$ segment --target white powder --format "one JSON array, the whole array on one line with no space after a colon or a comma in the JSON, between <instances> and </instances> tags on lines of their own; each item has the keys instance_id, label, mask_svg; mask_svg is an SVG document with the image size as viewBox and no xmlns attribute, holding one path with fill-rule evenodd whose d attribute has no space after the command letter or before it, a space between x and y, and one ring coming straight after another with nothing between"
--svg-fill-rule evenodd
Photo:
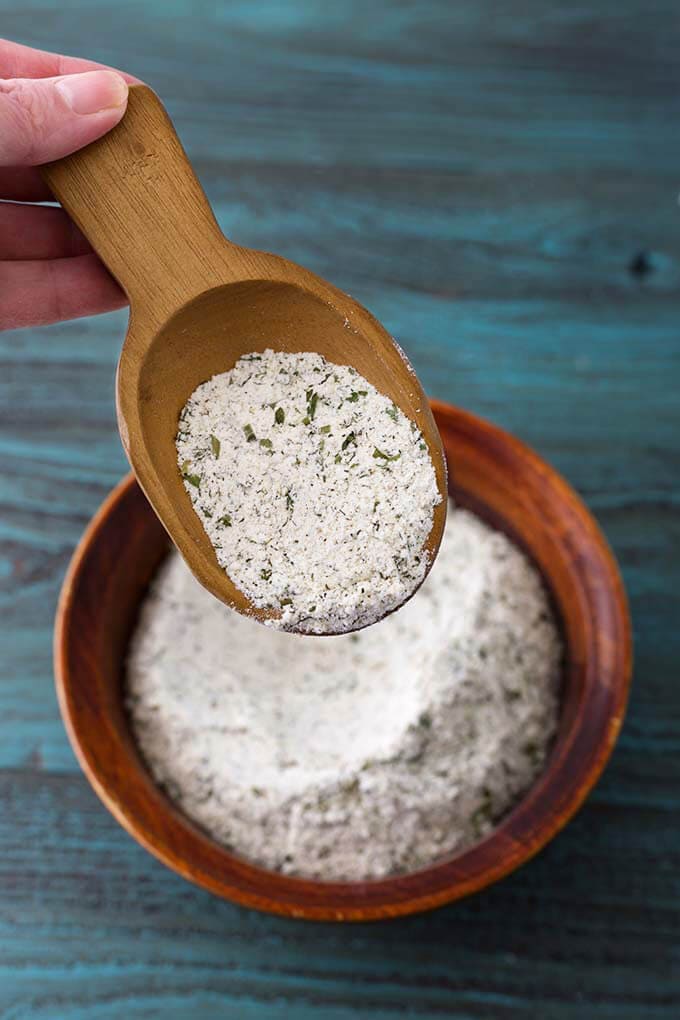
<instances>
[{"instance_id":1,"label":"white powder","mask_svg":"<svg viewBox=\"0 0 680 1020\"><path fill-rule=\"evenodd\" d=\"M162 568L143 607L131 647L128 675L128 699L134 734L152 772L184 812L230 849L270 869L325 879L367 879L415 869L478 840L509 809L542 769L557 723L561 641L538 575L519 550L468 512L451 509L440 553L419 593L398 612L363 632L320 640L273 631L227 610L200 587L175 553Z\"/></svg>"},{"instance_id":2,"label":"white powder","mask_svg":"<svg viewBox=\"0 0 680 1020\"><path fill-rule=\"evenodd\" d=\"M316 353L285 354L269 350L241 358L232 370L213 377L194 391L180 417L177 439L178 462L192 503L215 549L219 564L256 607L281 611L270 621L273 626L312 633L338 633L372 624L403 603L421 583L429 562L423 547L432 528L434 507L441 500L429 451L417 426L351 367L334 365Z\"/></svg>"}]
</instances>

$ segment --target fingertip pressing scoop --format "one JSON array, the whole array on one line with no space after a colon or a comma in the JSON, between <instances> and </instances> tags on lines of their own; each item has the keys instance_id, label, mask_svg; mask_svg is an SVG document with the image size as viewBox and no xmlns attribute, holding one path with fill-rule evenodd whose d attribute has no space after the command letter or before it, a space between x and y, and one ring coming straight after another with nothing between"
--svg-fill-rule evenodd
<instances>
[{"instance_id":1,"label":"fingertip pressing scoop","mask_svg":"<svg viewBox=\"0 0 680 1020\"><path fill-rule=\"evenodd\" d=\"M230 369L242 355L270 347L283 352L316 351L335 363L351 365L416 423L428 447L442 500L435 508L432 528L426 546L430 563L436 558L446 518L446 465L441 440L423 390L403 354L380 323L357 302L316 275L284 258L235 245L224 237L167 114L154 92L144 85L130 86L127 113L116 128L84 149L41 168L47 184L129 296L130 320L118 367L116 394L119 431L130 463L152 507L199 582L221 601L245 614L265 621L273 612L255 607L224 571L185 490L178 467L175 440L180 412L198 384Z\"/></svg>"}]
</instances>

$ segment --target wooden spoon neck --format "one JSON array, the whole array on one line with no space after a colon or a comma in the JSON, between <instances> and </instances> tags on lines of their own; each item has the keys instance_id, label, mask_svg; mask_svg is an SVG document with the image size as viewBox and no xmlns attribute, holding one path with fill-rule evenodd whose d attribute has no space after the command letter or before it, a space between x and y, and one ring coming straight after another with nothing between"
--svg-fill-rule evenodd
<instances>
[{"instance_id":1,"label":"wooden spoon neck","mask_svg":"<svg viewBox=\"0 0 680 1020\"><path fill-rule=\"evenodd\" d=\"M203 293L228 282L230 275L236 280L240 278L237 258L229 259L231 274L225 272L223 251L230 246L215 224L215 231L206 223L199 236L188 235L181 237L181 248L176 248L177 238L167 237L164 243L152 252L147 252L142 264L135 261L124 261L114 266L110 257L102 256L108 267L121 284L129 299L132 313L158 325L165 322L189 302Z\"/></svg>"}]
</instances>

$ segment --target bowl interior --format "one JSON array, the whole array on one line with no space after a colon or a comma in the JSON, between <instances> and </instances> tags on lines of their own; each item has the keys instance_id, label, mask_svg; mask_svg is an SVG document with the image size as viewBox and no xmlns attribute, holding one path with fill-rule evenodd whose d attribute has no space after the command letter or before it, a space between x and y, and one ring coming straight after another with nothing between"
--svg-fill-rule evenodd
<instances>
[{"instance_id":1,"label":"bowl interior","mask_svg":"<svg viewBox=\"0 0 680 1020\"><path fill-rule=\"evenodd\" d=\"M463 411L434 402L433 409L448 458L452 497L508 534L527 551L543 575L561 621L566 648L561 719L557 739L545 772L512 812L481 842L413 874L361 883L329 883L283 876L258 868L226 851L184 817L153 783L137 752L126 720L122 695L127 644L145 588L168 548L166 533L131 475L111 495L93 521L76 552L62 591L55 638L55 661L60 704L72 744L95 790L122 825L144 846L177 872L218 894L255 907L289 915L321 919L364 919L392 916L433 907L484 887L522 863L540 849L571 817L603 769L623 719L630 672L630 632L625 596L617 567L594 520L574 492L548 465L510 435Z\"/></svg>"}]
</instances>

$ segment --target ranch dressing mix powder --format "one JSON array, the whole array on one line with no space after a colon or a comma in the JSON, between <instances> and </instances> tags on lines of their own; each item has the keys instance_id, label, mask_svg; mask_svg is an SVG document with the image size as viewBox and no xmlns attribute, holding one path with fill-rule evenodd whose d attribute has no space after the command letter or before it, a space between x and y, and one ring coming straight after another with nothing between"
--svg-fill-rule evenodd
<instances>
[{"instance_id":1,"label":"ranch dressing mix powder","mask_svg":"<svg viewBox=\"0 0 680 1020\"><path fill-rule=\"evenodd\" d=\"M351 367L332 364L317 353L278 353L268 350L242 357L230 371L216 375L195 390L181 413L176 442L179 466L187 492L222 565L235 585L258 607L278 611L269 625L312 633L339 633L372 624L403 603L421 583L429 566L424 545L432 529L434 508L441 500L429 451L415 423Z\"/></svg>"},{"instance_id":2,"label":"ranch dressing mix powder","mask_svg":"<svg viewBox=\"0 0 680 1020\"><path fill-rule=\"evenodd\" d=\"M305 637L267 628L227 609L199 586L176 552L168 555L144 603L130 649L127 678L127 699L134 735L156 781L191 819L229 849L263 866L291 874L331 880L361 880L414 870L480 839L509 810L542 770L557 726L561 651L558 629L538 574L517 548L470 513L451 507L440 553L422 587L402 609L366 630L337 637ZM314 452L325 436L331 465L340 452L338 479L379 464L372 447L391 457L392 475L370 474L337 498L339 510L352 491L360 494L363 528L385 524L398 547L399 569L387 567L384 592L387 602L419 576L418 540L399 539L398 520L413 500L422 515L424 536L435 493L425 466L407 445L418 449L419 438L372 393L342 373L348 406L300 406L300 396L268 408L267 383L259 407L243 401L238 428L251 427L255 436L244 448L266 458L269 439L277 455L285 420L318 419L320 428L299 423L286 432L289 451L311 463L306 485L328 464L325 450ZM285 492L274 521L255 528L250 486L217 507L210 488L220 457L195 458L211 433L217 437L220 453L236 442L236 430L220 430L209 401L194 397L180 455L192 461L188 473L202 472L197 509L231 515L233 535L238 514L245 519L238 538L224 550L231 574L247 539L267 539L292 515L288 535L305 534L309 510L302 487L290 493L294 508L286 508ZM244 558L242 579L258 597L291 601L294 614L308 613L311 630L332 613L367 622L361 601L330 598L325 608L312 613L308 595L324 596L316 577L296 585L284 571L286 543L268 555L258 547L249 573ZM385 431L361 437L369 422L351 417L369 400ZM330 549L330 557L347 592L356 580ZM371 571L382 562L377 545L364 544ZM372 510L374 499L389 501L384 516ZM311 355L308 367L337 371ZM350 429L358 441L343 446ZM312 393L328 393L319 380ZM248 381L229 386L246 391Z\"/></svg>"}]
</instances>

